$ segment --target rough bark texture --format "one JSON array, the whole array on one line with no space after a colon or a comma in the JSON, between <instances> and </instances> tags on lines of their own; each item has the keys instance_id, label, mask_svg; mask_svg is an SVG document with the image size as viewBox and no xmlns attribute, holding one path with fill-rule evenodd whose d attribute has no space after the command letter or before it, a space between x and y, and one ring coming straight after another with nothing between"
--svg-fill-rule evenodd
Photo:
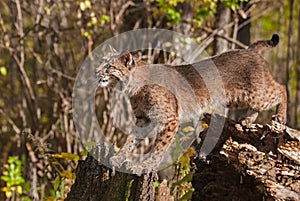
<instances>
[{"instance_id":1,"label":"rough bark texture","mask_svg":"<svg viewBox=\"0 0 300 201\"><path fill-rule=\"evenodd\" d=\"M283 126L275 122L271 125L262 126L258 125L253 128L242 131L237 130L234 121L227 119L224 128L223 133L216 147L207 160L208 161L194 161L197 165L198 170L193 178L193 186L195 189L192 200L252 200L299 200L300 198L300 139L300 132L296 130Z\"/></svg>"},{"instance_id":2,"label":"rough bark texture","mask_svg":"<svg viewBox=\"0 0 300 201\"><path fill-rule=\"evenodd\" d=\"M71 191L68 195L66 201L75 201L82 200L97 201L101 200L105 201L114 200L126 200L127 197L130 200L154 200L154 183L157 179L156 173L152 173L147 175L143 175L139 177L135 175L127 174L118 172L114 172L110 169L104 166L93 157L92 156L88 156L85 161L79 161L78 166L76 172L76 179L75 183L72 187Z\"/></svg>"},{"instance_id":3,"label":"rough bark texture","mask_svg":"<svg viewBox=\"0 0 300 201\"><path fill-rule=\"evenodd\" d=\"M251 129L238 130L234 121L227 119L221 136L215 148L209 156L204 160L196 158L192 161L196 164L197 168L192 181L195 191L193 194L192 200L277 200L300 200L300 132L281 125L275 122L271 125L260 126L259 124ZM80 161L78 165L76 174L77 178L66 200L88 200L92 201L101 200L107 201L112 200L146 200L174 200L171 194L166 181L162 182L155 196L154 186L154 182L158 179L156 174L144 175L140 177L128 174L116 172L113 174L111 170L103 166L96 160L92 157L87 157L86 161ZM197 151L201 144L195 145ZM205 121L210 122L210 116ZM205 138L205 132L200 135Z\"/></svg>"},{"instance_id":4,"label":"rough bark texture","mask_svg":"<svg viewBox=\"0 0 300 201\"><path fill-rule=\"evenodd\" d=\"M297 70L296 68L297 78L296 94L295 107L295 112L294 114L295 124L299 129L300 127L300 105L298 104L300 100L300 67L299 69L300 63L300 58L299 56L296 62L296 66L298 66ZM300 55L300 6L298 6L298 26L297 30L298 34L297 43L297 51L296 55Z\"/></svg>"}]
</instances>

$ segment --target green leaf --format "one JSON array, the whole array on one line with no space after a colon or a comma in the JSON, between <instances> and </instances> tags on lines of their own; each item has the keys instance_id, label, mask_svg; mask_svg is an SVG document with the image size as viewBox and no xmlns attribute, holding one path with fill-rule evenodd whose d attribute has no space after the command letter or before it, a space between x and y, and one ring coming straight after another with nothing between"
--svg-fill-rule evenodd
<instances>
[{"instance_id":1,"label":"green leaf","mask_svg":"<svg viewBox=\"0 0 300 201\"><path fill-rule=\"evenodd\" d=\"M10 156L8 159L8 163L11 164L18 160L18 158L14 156Z\"/></svg>"},{"instance_id":2,"label":"green leaf","mask_svg":"<svg viewBox=\"0 0 300 201\"><path fill-rule=\"evenodd\" d=\"M61 154L64 159L66 159L73 160L77 162L79 160L79 156L76 154L69 153L65 152L62 152Z\"/></svg>"},{"instance_id":3,"label":"green leaf","mask_svg":"<svg viewBox=\"0 0 300 201\"><path fill-rule=\"evenodd\" d=\"M189 191L182 196L178 201L183 201L190 200L192 197L192 193L193 195L194 190L191 190Z\"/></svg>"},{"instance_id":4,"label":"green leaf","mask_svg":"<svg viewBox=\"0 0 300 201\"><path fill-rule=\"evenodd\" d=\"M31 201L31 199L30 198L26 196L22 196L22 201Z\"/></svg>"},{"instance_id":5,"label":"green leaf","mask_svg":"<svg viewBox=\"0 0 300 201\"><path fill-rule=\"evenodd\" d=\"M58 188L60 183L60 178L61 177L57 176L54 181L52 181L54 188L55 192Z\"/></svg>"},{"instance_id":6,"label":"green leaf","mask_svg":"<svg viewBox=\"0 0 300 201\"><path fill-rule=\"evenodd\" d=\"M183 178L177 182L173 183L172 186L173 188L187 182L191 181L193 177L194 173L195 172L191 172L188 174Z\"/></svg>"},{"instance_id":7,"label":"green leaf","mask_svg":"<svg viewBox=\"0 0 300 201\"><path fill-rule=\"evenodd\" d=\"M1 179L6 182L10 181L11 179L12 178L8 175L5 175L1 176Z\"/></svg>"},{"instance_id":8,"label":"green leaf","mask_svg":"<svg viewBox=\"0 0 300 201\"><path fill-rule=\"evenodd\" d=\"M102 15L101 18L101 22L104 23L110 22L110 16L106 15Z\"/></svg>"},{"instance_id":9,"label":"green leaf","mask_svg":"<svg viewBox=\"0 0 300 201\"><path fill-rule=\"evenodd\" d=\"M87 156L89 152L86 150L82 151L78 154L81 156Z\"/></svg>"},{"instance_id":10,"label":"green leaf","mask_svg":"<svg viewBox=\"0 0 300 201\"><path fill-rule=\"evenodd\" d=\"M160 184L160 182L159 181L155 181L154 185L155 189L156 187L157 189Z\"/></svg>"}]
</instances>

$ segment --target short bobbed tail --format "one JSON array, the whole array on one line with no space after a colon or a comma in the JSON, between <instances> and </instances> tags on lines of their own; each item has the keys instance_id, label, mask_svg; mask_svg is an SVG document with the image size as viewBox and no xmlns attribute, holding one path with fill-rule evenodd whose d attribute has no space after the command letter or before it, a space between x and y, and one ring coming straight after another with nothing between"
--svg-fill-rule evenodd
<instances>
[{"instance_id":1,"label":"short bobbed tail","mask_svg":"<svg viewBox=\"0 0 300 201\"><path fill-rule=\"evenodd\" d=\"M259 52L263 51L263 50L272 48L276 46L279 42L279 35L277 34L273 34L272 38L269 40L264 40L258 41L252 44L248 47L248 49L253 50Z\"/></svg>"}]
</instances>

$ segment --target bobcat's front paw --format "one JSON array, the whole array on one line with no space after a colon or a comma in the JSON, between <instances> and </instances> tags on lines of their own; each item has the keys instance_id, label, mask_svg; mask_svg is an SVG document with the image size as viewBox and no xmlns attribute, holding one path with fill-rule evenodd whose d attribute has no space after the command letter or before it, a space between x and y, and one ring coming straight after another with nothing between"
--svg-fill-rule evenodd
<instances>
[{"instance_id":1,"label":"bobcat's front paw","mask_svg":"<svg viewBox=\"0 0 300 201\"><path fill-rule=\"evenodd\" d=\"M286 124L286 121L284 117L280 114L277 114L272 116L272 120L284 125Z\"/></svg>"},{"instance_id":2,"label":"bobcat's front paw","mask_svg":"<svg viewBox=\"0 0 300 201\"><path fill-rule=\"evenodd\" d=\"M121 155L115 155L117 156L112 156L109 160L111 166L113 167L120 168L124 162L125 161L125 157Z\"/></svg>"},{"instance_id":3,"label":"bobcat's front paw","mask_svg":"<svg viewBox=\"0 0 300 201\"><path fill-rule=\"evenodd\" d=\"M155 167L151 165L147 165L147 164L143 162L141 165L139 165L132 167L131 168L132 173L137 175L140 176L142 175L140 174L149 174L151 172L156 171L156 167Z\"/></svg>"},{"instance_id":4,"label":"bobcat's front paw","mask_svg":"<svg viewBox=\"0 0 300 201\"><path fill-rule=\"evenodd\" d=\"M235 128L239 131L242 132L246 130L255 130L256 128L256 124L251 123L246 121L247 120L241 120L239 124L235 124Z\"/></svg>"}]
</instances>

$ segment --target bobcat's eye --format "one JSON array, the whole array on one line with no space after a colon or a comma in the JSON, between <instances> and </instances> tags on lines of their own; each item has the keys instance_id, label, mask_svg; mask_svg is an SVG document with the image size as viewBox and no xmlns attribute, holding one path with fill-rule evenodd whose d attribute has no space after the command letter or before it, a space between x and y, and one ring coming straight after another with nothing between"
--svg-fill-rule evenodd
<instances>
[{"instance_id":1,"label":"bobcat's eye","mask_svg":"<svg viewBox=\"0 0 300 201\"><path fill-rule=\"evenodd\" d=\"M107 63L104 65L105 70L106 69L108 68L111 67L111 64Z\"/></svg>"}]
</instances>

